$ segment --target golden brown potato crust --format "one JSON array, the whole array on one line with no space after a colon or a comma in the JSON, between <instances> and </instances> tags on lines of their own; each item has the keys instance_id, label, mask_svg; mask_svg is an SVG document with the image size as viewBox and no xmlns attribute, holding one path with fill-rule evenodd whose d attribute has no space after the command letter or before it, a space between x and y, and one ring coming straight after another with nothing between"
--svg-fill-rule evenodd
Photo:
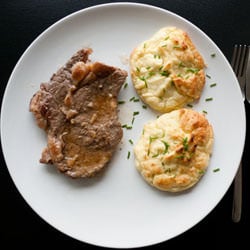
<instances>
[{"instance_id":1,"label":"golden brown potato crust","mask_svg":"<svg viewBox=\"0 0 250 250\"><path fill-rule=\"evenodd\" d=\"M205 75L204 70L205 64L201 55L195 47L187 33L180 29L173 27L166 27L161 29L148 40L145 41L133 50L130 57L130 65L132 82L138 94L142 99L146 103L154 109L161 112L168 112L172 110L180 108L193 101L199 99L205 83Z\"/></svg>"},{"instance_id":2,"label":"golden brown potato crust","mask_svg":"<svg viewBox=\"0 0 250 250\"><path fill-rule=\"evenodd\" d=\"M161 190L173 192L181 191L189 188L197 183L205 172L209 163L213 143L214 139L212 127L204 115L190 109L180 109L160 116L157 120L149 122L145 125L141 136L134 149L135 155L135 163L138 170L146 181L153 186Z\"/></svg>"}]
</instances>

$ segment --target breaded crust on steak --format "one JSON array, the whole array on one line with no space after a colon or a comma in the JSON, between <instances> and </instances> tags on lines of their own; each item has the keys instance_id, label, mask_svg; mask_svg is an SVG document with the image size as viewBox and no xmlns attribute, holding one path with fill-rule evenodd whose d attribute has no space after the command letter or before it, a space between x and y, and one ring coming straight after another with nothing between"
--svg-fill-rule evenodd
<instances>
[{"instance_id":1,"label":"breaded crust on steak","mask_svg":"<svg viewBox=\"0 0 250 250\"><path fill-rule=\"evenodd\" d=\"M92 62L88 59L91 49L84 49L79 51L61 68L53 75L48 83L42 83L39 90L32 98L30 104L30 110L34 115L38 126L46 131L48 140L47 147L42 151L41 163L52 164L57 167L60 171L73 178L84 177L91 177L101 170L110 160L115 150L123 135L121 125L118 120L117 99L120 89L127 76L127 72L118 68L110 66L97 62Z\"/></svg>"}]
</instances>

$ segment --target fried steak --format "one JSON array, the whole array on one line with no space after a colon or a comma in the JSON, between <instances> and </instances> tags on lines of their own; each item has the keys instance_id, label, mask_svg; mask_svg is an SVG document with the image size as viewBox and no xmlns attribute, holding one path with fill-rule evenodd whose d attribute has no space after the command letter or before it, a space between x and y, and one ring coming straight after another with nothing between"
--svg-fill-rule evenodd
<instances>
[{"instance_id":1,"label":"fried steak","mask_svg":"<svg viewBox=\"0 0 250 250\"><path fill-rule=\"evenodd\" d=\"M123 135L121 125L118 120L117 97L122 86L127 76L127 72L118 68L106 65L99 62L91 62L88 55L92 53L92 49L82 49L75 54L69 61L52 76L49 82L40 84L40 90L34 94L30 102L30 110L34 115L38 126L46 131L48 140L47 147L43 150L40 162L47 164L52 164L58 168L58 170L73 178L93 176L107 165Z\"/></svg>"}]
</instances>

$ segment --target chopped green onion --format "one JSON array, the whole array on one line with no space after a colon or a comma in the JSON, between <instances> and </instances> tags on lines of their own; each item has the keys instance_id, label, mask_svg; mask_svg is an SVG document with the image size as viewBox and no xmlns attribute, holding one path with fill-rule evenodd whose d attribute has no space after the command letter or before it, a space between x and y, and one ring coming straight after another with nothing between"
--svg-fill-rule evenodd
<instances>
[{"instance_id":1,"label":"chopped green onion","mask_svg":"<svg viewBox=\"0 0 250 250\"><path fill-rule=\"evenodd\" d=\"M156 154L151 157L153 158L157 158L155 157L159 156L159 153Z\"/></svg>"},{"instance_id":2,"label":"chopped green onion","mask_svg":"<svg viewBox=\"0 0 250 250\"><path fill-rule=\"evenodd\" d=\"M128 83L127 82L125 83L123 88L126 89L128 87Z\"/></svg>"},{"instance_id":3,"label":"chopped green onion","mask_svg":"<svg viewBox=\"0 0 250 250\"><path fill-rule=\"evenodd\" d=\"M145 83L145 87L147 88L147 86L148 88L146 79L143 75L143 77L138 77L139 79Z\"/></svg>"},{"instance_id":4,"label":"chopped green onion","mask_svg":"<svg viewBox=\"0 0 250 250\"><path fill-rule=\"evenodd\" d=\"M163 76L164 76L168 77L170 73L167 71L165 70L159 73Z\"/></svg>"},{"instance_id":5,"label":"chopped green onion","mask_svg":"<svg viewBox=\"0 0 250 250\"><path fill-rule=\"evenodd\" d=\"M143 110L144 109L147 109L147 106L146 105L142 105Z\"/></svg>"},{"instance_id":6,"label":"chopped green onion","mask_svg":"<svg viewBox=\"0 0 250 250\"><path fill-rule=\"evenodd\" d=\"M200 170L199 173L201 175L202 175L206 172L204 170Z\"/></svg>"},{"instance_id":7,"label":"chopped green onion","mask_svg":"<svg viewBox=\"0 0 250 250\"><path fill-rule=\"evenodd\" d=\"M165 148L163 154L166 154L168 152L169 144L166 142L162 140L160 141L164 144Z\"/></svg>"},{"instance_id":8,"label":"chopped green onion","mask_svg":"<svg viewBox=\"0 0 250 250\"><path fill-rule=\"evenodd\" d=\"M140 101L139 98L137 98L133 96L133 98L132 96L129 100L131 103L131 101L135 102L139 102Z\"/></svg>"},{"instance_id":9,"label":"chopped green onion","mask_svg":"<svg viewBox=\"0 0 250 250\"><path fill-rule=\"evenodd\" d=\"M128 152L127 157L127 159L129 159L131 154L129 150Z\"/></svg>"},{"instance_id":10,"label":"chopped green onion","mask_svg":"<svg viewBox=\"0 0 250 250\"><path fill-rule=\"evenodd\" d=\"M216 56L215 52L214 54L213 52L210 56L213 58Z\"/></svg>"},{"instance_id":11,"label":"chopped green onion","mask_svg":"<svg viewBox=\"0 0 250 250\"><path fill-rule=\"evenodd\" d=\"M211 96L210 98L206 98L205 101L212 101L213 99Z\"/></svg>"},{"instance_id":12,"label":"chopped green onion","mask_svg":"<svg viewBox=\"0 0 250 250\"><path fill-rule=\"evenodd\" d=\"M209 85L211 86L209 87L214 87L218 84L215 83L213 83Z\"/></svg>"},{"instance_id":13,"label":"chopped green onion","mask_svg":"<svg viewBox=\"0 0 250 250\"><path fill-rule=\"evenodd\" d=\"M186 136L183 140L183 147L185 151L188 151L188 139Z\"/></svg>"},{"instance_id":14,"label":"chopped green onion","mask_svg":"<svg viewBox=\"0 0 250 250\"><path fill-rule=\"evenodd\" d=\"M148 73L148 78L149 78L155 75L155 72L151 71Z\"/></svg>"},{"instance_id":15,"label":"chopped green onion","mask_svg":"<svg viewBox=\"0 0 250 250\"><path fill-rule=\"evenodd\" d=\"M209 113L205 110L201 111L205 114L207 114Z\"/></svg>"},{"instance_id":16,"label":"chopped green onion","mask_svg":"<svg viewBox=\"0 0 250 250\"><path fill-rule=\"evenodd\" d=\"M135 111L134 113L133 111L133 116L135 116L139 114L139 111Z\"/></svg>"},{"instance_id":17,"label":"chopped green onion","mask_svg":"<svg viewBox=\"0 0 250 250\"><path fill-rule=\"evenodd\" d=\"M157 137L150 136L149 141L150 144L155 140L159 138Z\"/></svg>"},{"instance_id":18,"label":"chopped green onion","mask_svg":"<svg viewBox=\"0 0 250 250\"><path fill-rule=\"evenodd\" d=\"M126 124L122 125L122 128L131 129L132 129L132 126L130 126Z\"/></svg>"},{"instance_id":19,"label":"chopped green onion","mask_svg":"<svg viewBox=\"0 0 250 250\"><path fill-rule=\"evenodd\" d=\"M211 76L207 74L206 75L207 78L211 79Z\"/></svg>"},{"instance_id":20,"label":"chopped green onion","mask_svg":"<svg viewBox=\"0 0 250 250\"><path fill-rule=\"evenodd\" d=\"M118 101L118 104L124 104L126 102L124 101L120 100L122 101Z\"/></svg>"},{"instance_id":21,"label":"chopped green onion","mask_svg":"<svg viewBox=\"0 0 250 250\"><path fill-rule=\"evenodd\" d=\"M133 145L134 144L132 139L129 139L130 144Z\"/></svg>"},{"instance_id":22,"label":"chopped green onion","mask_svg":"<svg viewBox=\"0 0 250 250\"><path fill-rule=\"evenodd\" d=\"M194 106L191 104L187 104L187 108L188 107L192 108Z\"/></svg>"},{"instance_id":23,"label":"chopped green onion","mask_svg":"<svg viewBox=\"0 0 250 250\"><path fill-rule=\"evenodd\" d=\"M220 171L220 168L215 168L217 169L213 169L213 172L217 172Z\"/></svg>"},{"instance_id":24,"label":"chopped green onion","mask_svg":"<svg viewBox=\"0 0 250 250\"><path fill-rule=\"evenodd\" d=\"M136 117L133 117L131 123L132 124L134 124L135 118Z\"/></svg>"},{"instance_id":25,"label":"chopped green onion","mask_svg":"<svg viewBox=\"0 0 250 250\"><path fill-rule=\"evenodd\" d=\"M170 173L172 171L171 168L167 168L165 171L165 172Z\"/></svg>"},{"instance_id":26,"label":"chopped green onion","mask_svg":"<svg viewBox=\"0 0 250 250\"><path fill-rule=\"evenodd\" d=\"M178 159L184 159L184 155L182 154L183 155L179 155L174 158Z\"/></svg>"},{"instance_id":27,"label":"chopped green onion","mask_svg":"<svg viewBox=\"0 0 250 250\"><path fill-rule=\"evenodd\" d=\"M185 66L182 61L181 61L178 66L179 67L185 67Z\"/></svg>"},{"instance_id":28,"label":"chopped green onion","mask_svg":"<svg viewBox=\"0 0 250 250\"><path fill-rule=\"evenodd\" d=\"M199 72L199 69L197 68L187 68L186 72L190 72L195 74Z\"/></svg>"}]
</instances>

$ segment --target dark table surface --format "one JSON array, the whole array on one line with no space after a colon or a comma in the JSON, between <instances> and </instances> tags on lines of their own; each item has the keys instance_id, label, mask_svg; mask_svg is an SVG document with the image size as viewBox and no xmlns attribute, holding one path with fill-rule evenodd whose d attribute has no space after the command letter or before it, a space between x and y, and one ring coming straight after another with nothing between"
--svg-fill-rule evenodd
<instances>
[{"instance_id":1,"label":"dark table surface","mask_svg":"<svg viewBox=\"0 0 250 250\"><path fill-rule=\"evenodd\" d=\"M67 15L81 9L98 4L110 2L98 0L91 1L77 0L9 0L0 2L0 77L1 101L10 75L19 58L32 41L42 32L52 24ZM1 151L0 156L0 197L1 201L0 208L0 244L9 248L18 245L18 247L54 247L63 246L69 249L81 249L85 247L98 248L68 237L49 225L34 212L24 200L16 188L9 174ZM250 44L250 7L249 0L185 0L166 0L156 1L135 1L137 2L151 4L173 12L187 19L204 31L218 46L230 61L231 55L234 44ZM248 245L249 238L247 233L250 229L250 196L248 192L250 185L248 178L250 174L249 148L250 142L249 133L247 129L245 150L243 156L243 208L241 221L236 224L232 222L231 217L233 190L232 185L217 206L198 224L183 234L168 241L156 245L155 248L166 247L174 247L178 249L181 246L194 247L224 247L227 243L231 246ZM249 123L250 107L246 102L247 123ZM226 151L222 157L227 157Z\"/></svg>"}]
</instances>

